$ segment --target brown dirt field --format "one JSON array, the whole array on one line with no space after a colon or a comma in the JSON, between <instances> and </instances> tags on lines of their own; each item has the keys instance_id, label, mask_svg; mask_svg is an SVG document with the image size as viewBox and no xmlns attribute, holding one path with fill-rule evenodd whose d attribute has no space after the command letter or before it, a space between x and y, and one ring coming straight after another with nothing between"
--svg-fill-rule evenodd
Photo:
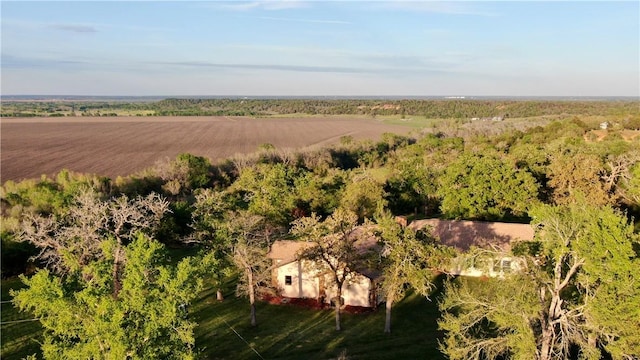
<instances>
[{"instance_id":1,"label":"brown dirt field","mask_svg":"<svg viewBox=\"0 0 640 360\"><path fill-rule=\"evenodd\" d=\"M596 143L597 142L602 141L608 135L608 131L606 130L591 130L591 131L585 134L584 136L587 141L588 139L590 134L594 134Z\"/></svg>"},{"instance_id":2,"label":"brown dirt field","mask_svg":"<svg viewBox=\"0 0 640 360\"><path fill-rule=\"evenodd\" d=\"M639 137L640 137L640 130L623 130L621 133L622 138L626 141L628 141L630 142Z\"/></svg>"},{"instance_id":3,"label":"brown dirt field","mask_svg":"<svg viewBox=\"0 0 640 360\"><path fill-rule=\"evenodd\" d=\"M98 174L111 177L128 175L152 166L156 161L167 157L172 158L184 152L207 157L214 162L238 153L250 153L256 151L261 144L270 143L279 149L318 146L338 142L341 136L349 135L357 139L378 139L380 135L386 132L405 134L411 130L407 127L383 124L372 119L337 117L273 118L226 117L94 117L78 118L50 118L2 119L0 123L0 150L1 154L0 173L1 181L38 178L43 174L51 175L64 168L77 172Z\"/></svg>"},{"instance_id":4,"label":"brown dirt field","mask_svg":"<svg viewBox=\"0 0 640 360\"><path fill-rule=\"evenodd\" d=\"M631 130L627 129L619 131L615 131L611 132L608 130L604 130L592 130L584 135L585 140L590 141L590 134L594 134L594 141L602 141L611 134L620 134L623 140L630 142L634 141L636 138L640 137L640 130Z\"/></svg>"}]
</instances>

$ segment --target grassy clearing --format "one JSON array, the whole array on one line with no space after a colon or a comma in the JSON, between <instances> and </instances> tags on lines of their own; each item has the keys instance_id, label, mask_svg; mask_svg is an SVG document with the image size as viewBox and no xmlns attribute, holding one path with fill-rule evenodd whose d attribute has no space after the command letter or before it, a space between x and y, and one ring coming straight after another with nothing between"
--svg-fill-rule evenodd
<instances>
[{"instance_id":1,"label":"grassy clearing","mask_svg":"<svg viewBox=\"0 0 640 360\"><path fill-rule=\"evenodd\" d=\"M445 122L449 119L436 119L426 118L422 116L408 115L403 118L401 115L390 115L386 116L377 116L376 118L377 120L389 125L400 125L414 128L418 129L427 128L431 128L435 127L439 123ZM454 119L449 121L455 121Z\"/></svg>"},{"instance_id":2,"label":"grassy clearing","mask_svg":"<svg viewBox=\"0 0 640 360\"><path fill-rule=\"evenodd\" d=\"M256 119L263 118L279 119L290 118L304 118L311 119L315 118L324 120L325 119L340 119L363 120L390 125L399 125L418 129L427 128L431 128L444 121L451 121L455 123L456 119L448 119L426 118L424 116L414 115L408 115L404 116L400 115L378 115L374 116L363 114L353 115L349 114L339 115L309 114L293 113L291 114L279 114L255 116Z\"/></svg>"},{"instance_id":3,"label":"grassy clearing","mask_svg":"<svg viewBox=\"0 0 640 360\"><path fill-rule=\"evenodd\" d=\"M383 334L384 318L384 308L365 314L344 314L341 333L335 331L334 314L332 310L312 310L289 305L272 305L260 303L257 310L258 326L253 329L249 324L249 310L248 301L230 296L222 302L216 302L214 291L210 289L202 300L198 302L194 308L194 315L200 325L196 330L196 342L206 359L261 359L253 349L265 359L321 359L336 358L344 352L351 359L383 359L416 358L443 359L442 355L437 349L439 335L436 322L439 313L436 304L413 294L408 296L396 306L393 313L392 334L388 335ZM239 333L246 342L236 335L233 330Z\"/></svg>"},{"instance_id":4,"label":"grassy clearing","mask_svg":"<svg viewBox=\"0 0 640 360\"><path fill-rule=\"evenodd\" d=\"M388 335L383 334L384 318L384 306L370 313L360 314L344 314L341 333L335 331L334 312L330 310L313 310L291 305L274 305L259 303L257 308L258 326L253 329L249 323L249 304L245 298L236 298L230 291L223 302L217 302L214 288L207 288L193 305L191 312L198 325L196 329L196 345L205 359L260 359L253 348L265 359L324 359L335 358L344 353L351 359L388 359L413 358L444 359L437 349L439 337L436 321L439 315L436 303L411 293L395 306L393 311L392 334ZM42 331L38 321L2 325L2 360L20 359L30 354L39 353L38 340ZM30 315L18 312L10 303L2 303L2 322L30 318ZM20 287L19 279L2 280L2 301L10 300L8 289ZM244 342L231 328L240 334L251 346Z\"/></svg>"},{"instance_id":5,"label":"grassy clearing","mask_svg":"<svg viewBox=\"0 0 640 360\"><path fill-rule=\"evenodd\" d=\"M0 341L1 345L0 358L5 360L16 359L21 359L29 355L39 352L40 345L37 341L43 331L38 321L25 321L33 318L32 314L20 312L13 305L10 301L12 297L8 294L10 289L18 289L22 287L22 283L17 277L1 281L1 312Z\"/></svg>"}]
</instances>

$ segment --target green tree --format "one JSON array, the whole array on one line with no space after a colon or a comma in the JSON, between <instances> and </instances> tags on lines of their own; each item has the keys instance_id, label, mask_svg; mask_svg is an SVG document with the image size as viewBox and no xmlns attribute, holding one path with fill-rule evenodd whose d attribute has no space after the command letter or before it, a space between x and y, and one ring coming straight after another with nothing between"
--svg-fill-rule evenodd
<instances>
[{"instance_id":1,"label":"green tree","mask_svg":"<svg viewBox=\"0 0 640 360\"><path fill-rule=\"evenodd\" d=\"M434 270L439 269L450 255L446 249L440 248L436 245L434 239L430 238L417 236L414 230L402 226L395 221L390 213L379 212L376 218L378 236L382 247L381 265L383 282L382 287L385 295L386 311L384 333L391 333L391 312L394 302L402 299L408 285L423 296L428 297L429 293L436 287L433 282L434 276Z\"/></svg>"},{"instance_id":2,"label":"green tree","mask_svg":"<svg viewBox=\"0 0 640 360\"><path fill-rule=\"evenodd\" d=\"M366 218L372 218L379 206L386 206L386 201L384 198L385 194L383 184L376 180L368 173L353 174L351 179L344 188L342 197L340 201L340 207L356 214L360 222Z\"/></svg>"},{"instance_id":3,"label":"green tree","mask_svg":"<svg viewBox=\"0 0 640 360\"><path fill-rule=\"evenodd\" d=\"M3 207L8 214L16 219L20 219L22 215L27 213L46 214L61 213L65 211L68 206L69 198L65 195L61 186L44 176L39 181L31 180L26 180L16 183L12 181L6 181L0 190L0 198L3 202Z\"/></svg>"},{"instance_id":4,"label":"green tree","mask_svg":"<svg viewBox=\"0 0 640 360\"><path fill-rule=\"evenodd\" d=\"M516 168L496 155L471 155L467 154L451 164L445 171L441 178L439 192L442 199L441 210L444 215L450 218L459 218L496 220L514 216L518 217L526 215L527 209L537 201L539 186L531 174L524 170Z\"/></svg>"},{"instance_id":5,"label":"green tree","mask_svg":"<svg viewBox=\"0 0 640 360\"><path fill-rule=\"evenodd\" d=\"M438 323L441 330L445 331L444 339L441 344L441 350L450 359L496 359L510 357L517 359L539 359L536 355L536 339L529 323L530 319L535 318L539 310L536 290L529 278L521 275L515 275L507 279L488 279L482 280L460 277L454 282L445 285L444 296L441 300L439 306L443 314Z\"/></svg>"},{"instance_id":6,"label":"green tree","mask_svg":"<svg viewBox=\"0 0 640 360\"><path fill-rule=\"evenodd\" d=\"M598 205L606 205L612 202L611 195L603 179L605 172L604 164L598 156L580 151L576 150L563 153L552 155L552 159L548 167L548 171L547 175L549 178L548 185L552 190L553 201L557 204L568 204L576 201L577 197L585 195L590 203Z\"/></svg>"},{"instance_id":7,"label":"green tree","mask_svg":"<svg viewBox=\"0 0 640 360\"><path fill-rule=\"evenodd\" d=\"M634 204L638 207L640 207L640 162L631 168L627 179L623 180L622 188L623 190L624 198L628 199L628 201Z\"/></svg>"},{"instance_id":8,"label":"green tree","mask_svg":"<svg viewBox=\"0 0 640 360\"><path fill-rule=\"evenodd\" d=\"M163 189L170 194L175 196L180 195L184 195L193 190L204 187L210 183L212 176L211 169L211 165L208 159L187 153L181 153L173 160L167 160L156 163L155 171L164 182Z\"/></svg>"},{"instance_id":9,"label":"green tree","mask_svg":"<svg viewBox=\"0 0 640 360\"><path fill-rule=\"evenodd\" d=\"M188 319L188 306L202 288L201 272L205 263L211 266L211 262L186 258L176 266L164 265L163 245L141 234L124 248L127 262L123 269L121 278L122 290L113 297L113 273L111 269L115 261L113 254L117 243L112 237L100 241L100 253L84 266L64 275L57 275L45 269L39 271L31 278L21 277L27 288L12 292L15 305L34 314L40 321L44 329L42 348L44 359L72 359L85 358L108 359L190 359L195 357L194 323Z\"/></svg>"},{"instance_id":10,"label":"green tree","mask_svg":"<svg viewBox=\"0 0 640 360\"><path fill-rule=\"evenodd\" d=\"M599 359L603 350L616 359L630 359L640 354L640 289L637 270L640 260L633 248L638 246L638 239L626 217L609 207L595 207L582 200L565 207L540 206L532 211L534 225L539 229L536 242L515 246L514 252L527 262L522 271L500 279L492 279L482 282L461 279L458 283L447 286L440 308L445 314L439 324L447 333L441 349L452 359L512 357L518 359L534 359L545 360L570 357L572 351L578 350L582 358Z\"/></svg>"},{"instance_id":11,"label":"green tree","mask_svg":"<svg viewBox=\"0 0 640 360\"><path fill-rule=\"evenodd\" d=\"M615 156L609 156L606 162L607 173L604 178L605 182L605 186L609 191L613 190L620 199L633 207L640 207L640 151L631 151Z\"/></svg>"},{"instance_id":12,"label":"green tree","mask_svg":"<svg viewBox=\"0 0 640 360\"><path fill-rule=\"evenodd\" d=\"M260 288L265 286L271 278L271 262L266 256L272 242L272 238L279 230L269 225L263 217L243 212L229 212L226 217L228 229L228 235L233 239L230 243L229 254L231 260L240 274L237 286L237 296L248 296L250 307L250 318L251 326L257 326L256 309L256 302Z\"/></svg>"},{"instance_id":13,"label":"green tree","mask_svg":"<svg viewBox=\"0 0 640 360\"><path fill-rule=\"evenodd\" d=\"M426 215L433 209L437 209L437 179L439 175L438 171L434 167L426 166L422 148L417 145L411 145L403 149L395 159L390 167L392 170L392 174L387 182L389 206L399 212L406 212L407 209L413 209L414 214L418 215L419 209Z\"/></svg>"},{"instance_id":14,"label":"green tree","mask_svg":"<svg viewBox=\"0 0 640 360\"><path fill-rule=\"evenodd\" d=\"M568 215L581 225L575 228L575 236L564 241L571 241L570 247L583 262L576 279L576 286L583 296L584 312L584 320L588 328L590 345L602 346L615 359L629 359L640 356L640 274L638 270L640 266L640 238L623 214L608 207L597 209L584 206L571 207ZM565 214L552 210L548 213L540 214L549 218L557 218ZM560 231L566 233L565 227L560 227Z\"/></svg>"},{"instance_id":15,"label":"green tree","mask_svg":"<svg viewBox=\"0 0 640 360\"><path fill-rule=\"evenodd\" d=\"M114 295L116 297L121 287L120 281L121 269L126 259L123 253L123 247L134 238L138 232L153 234L164 215L168 210L168 202L156 194L130 199L125 196L106 201L101 200L98 194L92 191L86 191L75 197L67 213L60 215L43 216L39 215L29 215L22 221L18 236L21 241L27 241L40 248L39 259L58 273L74 272L102 256L101 242L107 237L114 240L112 273Z\"/></svg>"},{"instance_id":16,"label":"green tree","mask_svg":"<svg viewBox=\"0 0 640 360\"><path fill-rule=\"evenodd\" d=\"M371 235L364 228L357 225L357 215L347 210L339 209L323 221L315 215L298 219L293 222L291 233L303 240L311 242L313 246L308 247L299 254L299 258L311 261L321 273L328 273L332 284L336 286L337 291L335 313L336 330L341 331L341 306L342 292L344 284L351 280L359 266L365 263L367 256L355 243Z\"/></svg>"},{"instance_id":17,"label":"green tree","mask_svg":"<svg viewBox=\"0 0 640 360\"><path fill-rule=\"evenodd\" d=\"M198 192L194 206L192 226L194 230L193 241L203 244L208 248L209 252L217 261L218 266L222 271L213 274L213 279L218 287L217 299L222 300L222 294L220 289L225 279L225 275L232 275L235 270L239 274L236 292L237 296L248 296L250 308L250 321L252 326L257 326L256 307L256 302L259 291L270 279L270 261L266 256L274 237L282 233L281 229L269 223L265 217L253 214L245 210L238 210L233 202L233 197L228 193L208 189Z\"/></svg>"},{"instance_id":18,"label":"green tree","mask_svg":"<svg viewBox=\"0 0 640 360\"><path fill-rule=\"evenodd\" d=\"M221 271L216 272L212 274L214 283L217 288L217 300L223 300L222 287L225 280L225 275L229 275L233 264L229 256L229 250L232 246L233 238L229 232L229 228L226 217L229 212L233 210L234 206L233 199L228 193L211 189L201 189L196 193L195 200L193 207L191 227L194 231L186 241L200 244L207 248L218 261L218 267Z\"/></svg>"},{"instance_id":19,"label":"green tree","mask_svg":"<svg viewBox=\"0 0 640 360\"><path fill-rule=\"evenodd\" d=\"M253 214L265 217L271 222L283 225L289 224L292 216L292 212L295 207L294 196L294 184L295 178L292 169L282 164L257 164L259 165L244 169L237 180L233 184L230 189L243 195L244 199L248 204L248 210Z\"/></svg>"},{"instance_id":20,"label":"green tree","mask_svg":"<svg viewBox=\"0 0 640 360\"><path fill-rule=\"evenodd\" d=\"M347 176L347 173L338 169L332 169L321 175L311 172L305 172L295 179L295 199L297 211L307 216L311 213L316 213L325 216L331 213L338 207Z\"/></svg>"}]
</instances>

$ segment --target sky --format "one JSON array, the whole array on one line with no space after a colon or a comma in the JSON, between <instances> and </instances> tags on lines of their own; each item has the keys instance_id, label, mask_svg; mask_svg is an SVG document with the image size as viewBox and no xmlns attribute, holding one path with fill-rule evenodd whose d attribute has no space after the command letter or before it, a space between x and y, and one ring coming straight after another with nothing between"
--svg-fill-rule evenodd
<instances>
[{"instance_id":1,"label":"sky","mask_svg":"<svg viewBox=\"0 0 640 360\"><path fill-rule=\"evenodd\" d=\"M497 1L274 1L69 1L9 1L1 0L1 95L178 96L596 96L640 96L640 1Z\"/></svg>"}]
</instances>

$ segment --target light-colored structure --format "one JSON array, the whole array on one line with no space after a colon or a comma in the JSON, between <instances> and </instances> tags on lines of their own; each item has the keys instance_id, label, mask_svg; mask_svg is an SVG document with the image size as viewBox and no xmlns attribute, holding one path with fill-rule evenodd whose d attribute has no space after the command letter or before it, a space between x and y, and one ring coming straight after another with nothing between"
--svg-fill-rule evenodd
<instances>
[{"instance_id":1,"label":"light-colored structure","mask_svg":"<svg viewBox=\"0 0 640 360\"><path fill-rule=\"evenodd\" d=\"M428 219L413 221L407 226L415 230L428 231L443 244L457 249L460 255L453 260L449 268L442 270L452 275L501 277L509 273L519 271L524 265L521 259L508 255L512 243L518 241L531 241L534 237L534 229L528 224L455 220ZM281 296L292 298L311 298L327 304L335 297L337 292L328 272L321 271L312 263L307 260L299 260L299 254L305 249L315 245L310 242L279 240L273 244L267 256L273 260L272 282ZM367 307L376 307L384 298L378 291L379 274L369 270L361 269L344 284L342 296L345 305ZM362 249L374 249L377 240L373 237L366 239L358 245ZM468 251L472 247L490 250L483 254L471 256ZM395 220L402 224L403 217Z\"/></svg>"},{"instance_id":2,"label":"light-colored structure","mask_svg":"<svg viewBox=\"0 0 640 360\"><path fill-rule=\"evenodd\" d=\"M275 241L267 256L273 260L274 268L272 275L272 281L282 296L294 298L318 298L320 295L319 288L320 282L316 271L312 270L310 264L297 260L297 254L301 251L313 245L312 243L286 240Z\"/></svg>"},{"instance_id":3,"label":"light-colored structure","mask_svg":"<svg viewBox=\"0 0 640 360\"><path fill-rule=\"evenodd\" d=\"M452 261L450 268L444 270L452 275L501 277L509 273L519 271L524 265L521 259L508 255L512 244L517 241L530 241L534 239L534 229L528 224L456 220L426 219L412 222L409 227L415 230L428 231L443 244L456 248L461 254ZM472 247L490 250L490 256L470 256L467 251Z\"/></svg>"},{"instance_id":4,"label":"light-colored structure","mask_svg":"<svg viewBox=\"0 0 640 360\"><path fill-rule=\"evenodd\" d=\"M316 266L307 260L299 260L298 256L304 249L314 245L313 243L287 240L280 240L273 244L267 256L273 260L272 282L281 296L293 298L313 298L323 303L329 303L337 294L337 290L331 278L329 273L319 271ZM365 307L374 307L379 303L380 297L376 290L378 274L364 270L356 273L344 283L342 291L343 305Z\"/></svg>"}]
</instances>

